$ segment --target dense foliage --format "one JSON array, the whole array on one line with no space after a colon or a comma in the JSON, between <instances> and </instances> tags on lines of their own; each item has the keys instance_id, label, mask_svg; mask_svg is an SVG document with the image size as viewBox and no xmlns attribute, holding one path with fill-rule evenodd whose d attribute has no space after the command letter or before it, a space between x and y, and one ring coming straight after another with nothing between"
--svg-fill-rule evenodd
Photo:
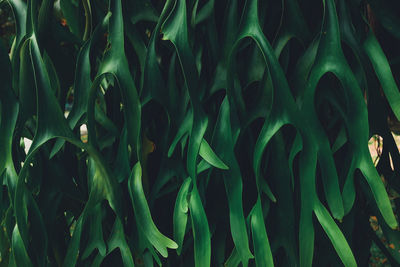
<instances>
[{"instance_id":1,"label":"dense foliage","mask_svg":"<svg viewBox=\"0 0 400 267\"><path fill-rule=\"evenodd\" d=\"M267 1L247 0L92 0L1 0L0 6L11 8L16 32L11 48L0 44L0 266L198 266L341 266L368 266L371 244L375 243L393 266L400 264L400 235L398 227L400 180L400 156L391 132L400 117L400 95L395 79L399 71L400 18L396 12L395 1L295 0ZM374 166L368 148L368 141L373 134L383 137L383 146L378 165ZM383 243L370 226L371 217L385 238Z\"/></svg>"}]
</instances>

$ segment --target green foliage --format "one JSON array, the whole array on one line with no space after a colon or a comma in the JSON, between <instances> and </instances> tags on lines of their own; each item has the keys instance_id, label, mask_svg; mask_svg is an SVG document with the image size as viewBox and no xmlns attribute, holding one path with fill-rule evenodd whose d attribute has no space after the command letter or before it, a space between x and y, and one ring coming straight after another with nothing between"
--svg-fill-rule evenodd
<instances>
[{"instance_id":1,"label":"green foliage","mask_svg":"<svg viewBox=\"0 0 400 267\"><path fill-rule=\"evenodd\" d=\"M399 71L399 54L392 44L399 44L399 20L394 11L394 1L294 0L268 1L246 0L125 0L70 1L66 0L1 0L0 6L9 5L13 11L16 33L10 51L1 43L0 52L0 266L223 266L366 266L369 262L371 243L375 243L393 266L400 264L400 234L398 230L399 199L390 200L387 192L400 192L400 156L389 127L391 122L400 119L400 94L395 81ZM379 163L375 168L368 149L368 141L373 134L381 135L384 141ZM376 219L387 242L383 243L370 226L370 218ZM23 149L27 139L33 140L28 152ZM87 136L80 130L87 127Z\"/></svg>"}]
</instances>

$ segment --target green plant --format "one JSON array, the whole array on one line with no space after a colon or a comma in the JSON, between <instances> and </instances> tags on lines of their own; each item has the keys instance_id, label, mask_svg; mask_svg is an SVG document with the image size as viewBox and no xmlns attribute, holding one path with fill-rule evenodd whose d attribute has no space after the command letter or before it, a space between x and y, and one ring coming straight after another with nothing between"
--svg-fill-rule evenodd
<instances>
[{"instance_id":1,"label":"green plant","mask_svg":"<svg viewBox=\"0 0 400 267\"><path fill-rule=\"evenodd\" d=\"M398 175L400 156L389 127L400 118L400 95L395 80L399 65L398 52L389 45L398 43L400 22L394 11L394 1L307 1L169 0L97 1L81 0L2 0L1 6L10 5L15 19L16 35L10 51L2 44L0 48L0 225L0 266L150 266L163 264L167 266L309 266L367 266L372 242L376 243L392 265L400 264L400 236L396 217L399 213L399 199L389 200L388 192L400 192ZM379 162L376 169L368 151L368 140L374 133L384 138ZM387 242L382 242L370 227L370 217L377 221ZM28 152L24 150L25 139L33 140ZM87 138L79 130L87 125ZM373 31L377 31L383 41L379 43Z\"/></svg>"}]
</instances>

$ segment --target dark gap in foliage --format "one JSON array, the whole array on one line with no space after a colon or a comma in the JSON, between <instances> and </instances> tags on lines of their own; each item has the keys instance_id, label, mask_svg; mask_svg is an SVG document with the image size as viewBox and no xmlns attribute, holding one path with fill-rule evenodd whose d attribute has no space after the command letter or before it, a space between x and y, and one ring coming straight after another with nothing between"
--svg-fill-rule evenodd
<instances>
[{"instance_id":1,"label":"dark gap in foliage","mask_svg":"<svg viewBox=\"0 0 400 267\"><path fill-rule=\"evenodd\" d=\"M117 218L117 217L114 211L110 206L109 202L107 200L103 200L101 204L101 208L104 213L104 222L102 225L103 235L105 243L106 242L110 239L112 231L115 221Z\"/></svg>"},{"instance_id":2,"label":"dark gap in foliage","mask_svg":"<svg viewBox=\"0 0 400 267\"><path fill-rule=\"evenodd\" d=\"M62 17L60 23L63 27L69 30L71 34L78 40L81 38L83 38L85 25L85 14L83 5L82 1L76 1L78 2L72 1L68 2L64 1L60 1L59 6L55 5L55 9L58 14L58 16ZM106 9L109 5L104 3L101 0L94 3L93 2L91 10L97 15L92 15L92 19L96 24L91 25L95 25L101 22L103 18L106 13ZM66 13L62 10L65 9Z\"/></svg>"},{"instance_id":3,"label":"dark gap in foliage","mask_svg":"<svg viewBox=\"0 0 400 267\"><path fill-rule=\"evenodd\" d=\"M245 75L247 74L249 67L249 61L246 59L249 59L251 51L250 48L252 44L250 39L244 39L246 40L240 42L239 46L237 47L236 54L235 63L233 66L235 67L234 72L236 75L235 79L236 78L240 81L241 87L242 88L243 88L247 85L248 81Z\"/></svg>"},{"instance_id":4,"label":"dark gap in foliage","mask_svg":"<svg viewBox=\"0 0 400 267\"><path fill-rule=\"evenodd\" d=\"M67 97L70 90L70 86L74 83L76 64L78 49L76 49L76 42L66 37L61 34L52 34L60 31L56 29L52 29L51 32L46 35L47 36L45 40L42 40L44 48L43 52L49 56L51 63L50 63L54 68L53 70L59 83L59 88L52 88L56 92L57 99L59 99L61 107L63 111L67 101ZM49 73L49 77L51 78L51 69L47 68L47 72ZM52 87L55 87L55 84L51 84ZM63 29L61 30L67 31ZM55 90L59 89L59 91Z\"/></svg>"},{"instance_id":5,"label":"dark gap in foliage","mask_svg":"<svg viewBox=\"0 0 400 267\"><path fill-rule=\"evenodd\" d=\"M378 39L379 43L385 54L386 55L390 55L392 56L388 59L391 64L392 69L394 66L394 71L393 69L391 70L398 74L400 68L399 63L400 52L398 50L398 46L400 42L400 40L397 38L392 34L384 27L379 23L376 28L375 31L376 38ZM395 78L397 83L399 83L399 80L398 75L394 75L394 79ZM397 11L397 8L392 11Z\"/></svg>"},{"instance_id":6,"label":"dark gap in foliage","mask_svg":"<svg viewBox=\"0 0 400 267\"><path fill-rule=\"evenodd\" d=\"M242 17L242 13L245 7L245 5L247 1L237 1L238 13L240 19ZM233 0L229 0L227 1L231 1ZM225 7L226 9L226 6Z\"/></svg>"},{"instance_id":7,"label":"dark gap in foliage","mask_svg":"<svg viewBox=\"0 0 400 267\"><path fill-rule=\"evenodd\" d=\"M253 108L257 106L259 100L262 93L262 89L263 89L260 81L255 81L251 82L244 88L243 99L245 103L246 107L246 110L250 110L255 109Z\"/></svg>"},{"instance_id":8,"label":"dark gap in foliage","mask_svg":"<svg viewBox=\"0 0 400 267\"><path fill-rule=\"evenodd\" d=\"M301 56L305 51L305 48L303 44L298 39L292 38L288 43L286 46L289 46L288 50L289 57L286 70L286 77L288 77L288 81L290 85L293 80L296 68L296 64ZM291 88L293 93L294 89L295 88Z\"/></svg>"},{"instance_id":9,"label":"dark gap in foliage","mask_svg":"<svg viewBox=\"0 0 400 267\"><path fill-rule=\"evenodd\" d=\"M134 48L132 43L129 39L129 38L125 36L124 41L124 48L126 57L130 63L129 64L129 69L135 84L137 90L139 93L140 86L140 82L142 74L139 60L138 55Z\"/></svg>"},{"instance_id":10,"label":"dark gap in foliage","mask_svg":"<svg viewBox=\"0 0 400 267\"><path fill-rule=\"evenodd\" d=\"M316 36L320 32L322 25L322 20L324 12L323 6L323 2L321 1L315 2L317 1L305 0L301 0L303 1L298 1L298 3L303 14L308 27L313 36Z\"/></svg>"},{"instance_id":11,"label":"dark gap in foliage","mask_svg":"<svg viewBox=\"0 0 400 267\"><path fill-rule=\"evenodd\" d=\"M198 57L196 57L196 64L198 68L200 68L199 73L200 77L200 81L205 88L202 90L201 95L207 96L208 92L208 88L211 87L210 81L213 81L219 57L217 49L218 49L218 44L217 35L216 31L208 30L205 25L199 25L197 33L194 39L195 48L193 49L198 53L194 55ZM201 46L198 44L204 44ZM211 24L211 22L208 23Z\"/></svg>"},{"instance_id":12,"label":"dark gap in foliage","mask_svg":"<svg viewBox=\"0 0 400 267\"><path fill-rule=\"evenodd\" d=\"M164 82L168 81L168 69L170 64L170 60L172 56L175 52L175 48L171 42L166 40L162 40L162 35L159 35L159 39L156 46L156 59L159 65L161 72L162 77ZM176 61L175 70L176 79L178 87L178 88L182 88L179 85L184 84L184 80L181 65L177 57ZM180 89L181 91L184 89Z\"/></svg>"},{"instance_id":13,"label":"dark gap in foliage","mask_svg":"<svg viewBox=\"0 0 400 267\"><path fill-rule=\"evenodd\" d=\"M300 179L299 175L300 159L300 154L303 152L299 152L294 159L292 167L293 167L293 176L294 174L293 181L293 191L292 189L294 208L295 228L295 236L298 237L299 233L299 221L301 209L301 196ZM296 243L298 240L296 237ZM298 245L297 243L295 244Z\"/></svg>"},{"instance_id":14,"label":"dark gap in foliage","mask_svg":"<svg viewBox=\"0 0 400 267\"><path fill-rule=\"evenodd\" d=\"M166 163L162 158L166 156L164 151L168 149L168 136L169 132L168 128L169 124L169 120L166 112L160 104L152 100L143 107L142 112L142 127L143 131L142 138L143 147L149 154L145 155L146 159L145 164L142 168L145 188L152 188L156 179L159 174L160 169L154 166L162 166ZM162 188L169 188L171 191L171 186L177 180L173 178Z\"/></svg>"},{"instance_id":15,"label":"dark gap in foliage","mask_svg":"<svg viewBox=\"0 0 400 267\"><path fill-rule=\"evenodd\" d=\"M103 57L105 50L108 46L109 45L108 40L108 32L104 32L100 39L92 44L92 49L89 55L90 57L90 65L91 67L90 72L91 80L94 80L98 72L98 69L101 61L99 60Z\"/></svg>"},{"instance_id":16,"label":"dark gap in foliage","mask_svg":"<svg viewBox=\"0 0 400 267\"><path fill-rule=\"evenodd\" d=\"M109 5L109 1L105 0L100 0L92 3L90 4L94 5L92 7L92 25L97 25L102 22L102 21L108 10L107 10Z\"/></svg>"},{"instance_id":17,"label":"dark gap in foliage","mask_svg":"<svg viewBox=\"0 0 400 267\"><path fill-rule=\"evenodd\" d=\"M349 65L357 81L363 95L363 96L368 95L368 90L370 89L365 87L364 78L365 73L363 72L369 67L363 66L363 63L354 50L346 42L342 41L342 50L347 62ZM370 77L369 76L366 80L370 79Z\"/></svg>"},{"instance_id":18,"label":"dark gap in foliage","mask_svg":"<svg viewBox=\"0 0 400 267\"><path fill-rule=\"evenodd\" d=\"M386 238L391 238L391 236L385 236L385 232L381 233L377 230L385 228L392 232L383 219L377 206L370 187L365 178L358 169L355 176L356 195L359 199L359 204L361 207L356 210L360 212L361 221L360 224L364 231L365 241L368 245L368 257L369 261L373 260L373 252L376 256L377 252L389 262L393 267L398 265L394 255L389 252L392 248L387 246L391 239L387 240ZM367 251L361 256L367 257ZM360 246L366 251L367 247ZM374 242L375 247L370 245Z\"/></svg>"},{"instance_id":19,"label":"dark gap in foliage","mask_svg":"<svg viewBox=\"0 0 400 267\"><path fill-rule=\"evenodd\" d=\"M238 144L240 145L243 143L247 146L246 149L249 153L253 153L255 143L262 128L265 122L265 118L256 118L249 124L247 128L243 129L245 130L242 135L243 137L238 140ZM241 148L237 147L239 148L235 148L235 150L239 150Z\"/></svg>"},{"instance_id":20,"label":"dark gap in foliage","mask_svg":"<svg viewBox=\"0 0 400 267\"><path fill-rule=\"evenodd\" d=\"M173 221L169 219L171 214L173 214L174 206L176 198L175 192L180 189L176 185L176 179L173 179L170 183L165 186L171 188L168 193L166 193L158 197L154 204L154 208L152 209L152 213L154 222L161 232L168 236L173 236L173 231L172 233L173 225L172 225ZM171 253L175 253L173 250Z\"/></svg>"},{"instance_id":21,"label":"dark gap in foliage","mask_svg":"<svg viewBox=\"0 0 400 267\"><path fill-rule=\"evenodd\" d=\"M34 135L36 131L37 123L37 117L36 115L28 114L29 118L26 119L25 122L21 121L21 123L24 125L21 125L21 129L18 129L22 132L20 132L21 138L23 138L25 137L31 140L35 139L34 138ZM25 152L24 153L25 155Z\"/></svg>"},{"instance_id":22,"label":"dark gap in foliage","mask_svg":"<svg viewBox=\"0 0 400 267\"><path fill-rule=\"evenodd\" d=\"M230 226L229 211L228 201L223 178L223 174L220 170L211 171L211 176L207 187L207 191L205 197L207 199L205 209L207 214L209 214L208 218L210 229L212 236L211 243L212 241L212 249L217 249L217 247L213 247L220 245L216 242L224 242L224 247L220 249L219 253L224 255L225 260L228 258L234 247ZM230 177L226 177L226 179L230 179ZM213 261L217 260L214 257Z\"/></svg>"},{"instance_id":23,"label":"dark gap in foliage","mask_svg":"<svg viewBox=\"0 0 400 267\"><path fill-rule=\"evenodd\" d=\"M400 40L387 31L386 29L379 24L375 32L377 38L382 49L386 55L391 55L387 57L389 62L394 79L398 87L400 86L400 53L398 48L400 44ZM387 108L389 115L389 121L398 123L398 121L392 110L389 106L385 96L383 100L387 106ZM382 92L382 89L379 90Z\"/></svg>"},{"instance_id":24,"label":"dark gap in foliage","mask_svg":"<svg viewBox=\"0 0 400 267\"><path fill-rule=\"evenodd\" d=\"M219 221L217 224L214 232L211 239L211 245L212 249L211 256L211 265L214 266L223 266L225 260L230 256L228 255L232 252L225 246L227 239L227 237L230 233L229 229L224 221ZM231 247L231 245L228 246Z\"/></svg>"},{"instance_id":25,"label":"dark gap in foliage","mask_svg":"<svg viewBox=\"0 0 400 267\"><path fill-rule=\"evenodd\" d=\"M328 179L324 177L324 178L322 176L320 164L321 163L317 162L316 167L316 174L315 172L316 180L315 178L316 184L316 188L317 188L316 192L319 200L323 203L326 208L327 206L327 201L325 196L324 183L323 185L324 181L322 179Z\"/></svg>"},{"instance_id":26,"label":"dark gap in foliage","mask_svg":"<svg viewBox=\"0 0 400 267\"><path fill-rule=\"evenodd\" d=\"M266 149L270 154L263 157L263 162L265 162L265 166L262 179L264 179L270 187L276 199L276 202L272 202L264 195L265 202L269 202L269 209L265 219L266 228L269 233L275 233L269 237L271 244L271 248L274 254L275 264L278 266L291 266L291 260L288 255L286 249L295 247L296 223L295 218L296 200L292 190L292 177L289 168L289 164L287 151L291 146L282 141L285 140L290 140L290 136L297 133L292 125L285 125L277 132L271 140Z\"/></svg>"},{"instance_id":27,"label":"dark gap in foliage","mask_svg":"<svg viewBox=\"0 0 400 267\"><path fill-rule=\"evenodd\" d=\"M138 21L137 23L133 24L132 25L130 21L129 23L128 29L132 27L133 28L135 28L135 34L137 34L141 41L143 41L145 46L148 47L151 36L155 33L151 31L153 30L156 24L154 22L146 21ZM159 33L157 33L158 35L159 37Z\"/></svg>"},{"instance_id":28,"label":"dark gap in foliage","mask_svg":"<svg viewBox=\"0 0 400 267\"><path fill-rule=\"evenodd\" d=\"M194 266L194 258L193 241L192 242L193 237L191 236L191 232L189 232L188 235L189 235L191 239L190 242L185 243L187 244L186 250L185 250L181 253L185 253L180 257L180 263L182 267L187 266Z\"/></svg>"},{"instance_id":29,"label":"dark gap in foliage","mask_svg":"<svg viewBox=\"0 0 400 267\"><path fill-rule=\"evenodd\" d=\"M396 183L395 183L392 178L393 174L393 172L391 168L391 162L392 158L388 149L389 148L388 143L392 140L388 140L388 139L393 137L389 135L384 136L384 140L382 136L378 135L375 135L372 137L376 143L378 152L381 152L376 156L380 159L377 163L376 168L379 174L384 176L386 178L384 179L392 180L391 184L396 187Z\"/></svg>"},{"instance_id":30,"label":"dark gap in foliage","mask_svg":"<svg viewBox=\"0 0 400 267\"><path fill-rule=\"evenodd\" d=\"M221 106L222 102L226 96L226 91L224 90L219 90L211 96L205 100L204 106L204 110L206 113L208 117L209 122L208 120L209 125L215 125L215 124L217 120L217 116L212 115L214 114L218 114ZM210 127L209 135L210 137L206 140L211 141L212 139L213 132L210 130L214 128L215 127Z\"/></svg>"},{"instance_id":31,"label":"dark gap in foliage","mask_svg":"<svg viewBox=\"0 0 400 267\"><path fill-rule=\"evenodd\" d=\"M207 114L209 114L209 119L216 120L216 119L211 117L212 114L214 114L218 113L222 103L226 95L226 91L222 89L221 89L217 91L212 95L205 99L204 104L204 109Z\"/></svg>"},{"instance_id":32,"label":"dark gap in foliage","mask_svg":"<svg viewBox=\"0 0 400 267\"><path fill-rule=\"evenodd\" d=\"M400 218L400 213L399 209L400 205L400 198L395 198L393 201L396 208L395 211L394 211L397 218Z\"/></svg>"},{"instance_id":33,"label":"dark gap in foliage","mask_svg":"<svg viewBox=\"0 0 400 267\"><path fill-rule=\"evenodd\" d=\"M100 266L102 267L115 266L122 266L124 265L122 261L121 253L119 248L117 248L114 250L109 254L105 257ZM137 264L138 262L136 261L135 263Z\"/></svg>"},{"instance_id":34,"label":"dark gap in foliage","mask_svg":"<svg viewBox=\"0 0 400 267\"><path fill-rule=\"evenodd\" d=\"M221 230L226 232L225 241L225 259L229 256L234 246L233 241L231 236L229 214L229 209L225 187L223 179L223 175L221 171L216 170L211 172L211 175L205 196L206 201L205 209L209 217L209 222L210 230L212 234L212 243L215 239L215 236L220 234ZM231 179L228 176L227 179Z\"/></svg>"},{"instance_id":35,"label":"dark gap in foliage","mask_svg":"<svg viewBox=\"0 0 400 267\"><path fill-rule=\"evenodd\" d=\"M257 189L256 185L255 176L253 169L252 161L254 156L254 145L257 139L257 134L253 133L259 133L259 129L261 130L262 125L264 120L260 118L253 121L249 126L242 134L236 147L235 148L235 154L241 171L243 182L243 208L245 216L247 216L253 207L256 201L257 195Z\"/></svg>"},{"instance_id":36,"label":"dark gap in foliage","mask_svg":"<svg viewBox=\"0 0 400 267\"><path fill-rule=\"evenodd\" d=\"M21 137L16 140L13 140L12 147L12 160L15 168L17 172L19 172L21 168L21 163L25 161L26 154L25 153L24 149L21 145L21 138L23 141L23 137Z\"/></svg>"},{"instance_id":37,"label":"dark gap in foliage","mask_svg":"<svg viewBox=\"0 0 400 267\"><path fill-rule=\"evenodd\" d=\"M10 52L13 41L14 38L16 33L15 26L15 19L10 6L8 3L2 3L0 9L0 36L8 52Z\"/></svg>"},{"instance_id":38,"label":"dark gap in foliage","mask_svg":"<svg viewBox=\"0 0 400 267\"><path fill-rule=\"evenodd\" d=\"M371 226L369 222L370 213L365 198L362 193L358 185L356 188L357 193L356 196L355 205L349 214L344 218L347 219L350 217L353 225L354 225L352 233L350 233L352 238L349 240L351 246L353 250L354 256L358 259L357 263L361 266L367 266L369 262L371 254L370 250L372 243L371 236ZM357 175L355 181L357 185L359 184L359 175Z\"/></svg>"},{"instance_id":39,"label":"dark gap in foliage","mask_svg":"<svg viewBox=\"0 0 400 267\"><path fill-rule=\"evenodd\" d=\"M210 214L210 220L214 224L218 223L221 219L221 213L227 215L228 209L228 205L224 182L223 177L224 174L218 170L214 170L216 171L211 171L210 178L208 183L208 187L205 193L207 199L206 204L206 210L210 209L209 210ZM229 224L229 220L223 223L227 223ZM201 177L204 178L206 177Z\"/></svg>"},{"instance_id":40,"label":"dark gap in foliage","mask_svg":"<svg viewBox=\"0 0 400 267\"><path fill-rule=\"evenodd\" d=\"M100 149L102 150L107 148L112 145L115 141L116 137L115 132L115 127L113 123L107 117L105 112L101 115L105 117L102 117L104 118L96 120L95 131L96 138ZM104 119L105 121L102 120Z\"/></svg>"},{"instance_id":41,"label":"dark gap in foliage","mask_svg":"<svg viewBox=\"0 0 400 267\"><path fill-rule=\"evenodd\" d=\"M25 178L25 182L27 187L32 193L33 194L35 198L40 192L42 180L42 173L43 169L42 162L43 162L42 157L46 154L42 152L43 153L38 153L34 155L32 160L30 164L29 164L27 177Z\"/></svg>"},{"instance_id":42,"label":"dark gap in foliage","mask_svg":"<svg viewBox=\"0 0 400 267\"><path fill-rule=\"evenodd\" d=\"M277 266L290 266L290 264L288 260L288 256L285 251L283 247L279 247L275 252L274 250L274 264Z\"/></svg>"},{"instance_id":43,"label":"dark gap in foliage","mask_svg":"<svg viewBox=\"0 0 400 267\"><path fill-rule=\"evenodd\" d=\"M223 33L221 32L223 29L224 24L227 18L227 13L232 10L226 9L227 5L231 4L232 0L222 0L220 1L215 1L214 6L214 17L217 30L220 33L217 35L222 36ZM199 1L200 3L203 1ZM222 15L219 14L224 14Z\"/></svg>"},{"instance_id":44,"label":"dark gap in foliage","mask_svg":"<svg viewBox=\"0 0 400 267\"><path fill-rule=\"evenodd\" d=\"M326 266L328 267L341 266L341 262L332 244L324 230L318 221L315 215L313 215L313 224L315 232L315 240L314 251L313 266Z\"/></svg>"},{"instance_id":45,"label":"dark gap in foliage","mask_svg":"<svg viewBox=\"0 0 400 267\"><path fill-rule=\"evenodd\" d=\"M121 189L122 187L121 193L122 191L123 199L127 200L123 205L126 212L125 216L123 219L124 230L125 234L128 244L131 242L135 242L138 238L138 232L134 211L128 190L128 186L126 181L125 180L122 184Z\"/></svg>"},{"instance_id":46,"label":"dark gap in foliage","mask_svg":"<svg viewBox=\"0 0 400 267\"><path fill-rule=\"evenodd\" d=\"M356 55L349 45L345 42L342 42L341 44L342 50L347 62L355 75L357 75L357 72L361 70L358 69L362 66L360 66L361 62L359 62L359 60L356 56ZM365 90L365 88L362 88L362 90Z\"/></svg>"},{"instance_id":47,"label":"dark gap in foliage","mask_svg":"<svg viewBox=\"0 0 400 267\"><path fill-rule=\"evenodd\" d=\"M339 10L342 8L342 4L343 4L349 13L350 18L351 16L351 21L355 31L359 36L361 40L365 37L368 29L366 23L365 19L367 16L367 1L338 1L337 5L338 9L339 21L342 19L341 14Z\"/></svg>"},{"instance_id":48,"label":"dark gap in foliage","mask_svg":"<svg viewBox=\"0 0 400 267\"><path fill-rule=\"evenodd\" d=\"M281 26L282 15L283 11L283 5L284 1L259 1L260 12L259 13L260 25L265 35L271 44L273 43L278 33Z\"/></svg>"},{"instance_id":49,"label":"dark gap in foliage","mask_svg":"<svg viewBox=\"0 0 400 267\"><path fill-rule=\"evenodd\" d=\"M264 74L265 69L266 65L260 50L256 43L250 38L245 38L240 44L237 51L236 58L236 70L237 76L242 86L242 95L247 94L246 89L252 82L261 80Z\"/></svg>"},{"instance_id":50,"label":"dark gap in foliage","mask_svg":"<svg viewBox=\"0 0 400 267\"><path fill-rule=\"evenodd\" d=\"M336 105L339 105L340 108L345 115L347 111L347 93L342 86L341 83L333 73L326 73L320 80L318 84L316 89L315 102L315 110L319 120L329 140L331 147L336 139L340 131L344 124L342 116Z\"/></svg>"},{"instance_id":51,"label":"dark gap in foliage","mask_svg":"<svg viewBox=\"0 0 400 267\"><path fill-rule=\"evenodd\" d=\"M284 147L281 149L285 149L284 150L285 155L288 159L296 136L296 135L300 133L297 130L293 125L287 124L282 127L278 133L282 133L283 136L285 140L287 140L288 141L284 142Z\"/></svg>"},{"instance_id":52,"label":"dark gap in foliage","mask_svg":"<svg viewBox=\"0 0 400 267\"><path fill-rule=\"evenodd\" d=\"M279 56L279 62L284 72L287 73L287 72L289 65L290 55L291 57L290 50L290 46L288 42L282 50Z\"/></svg>"},{"instance_id":53,"label":"dark gap in foliage","mask_svg":"<svg viewBox=\"0 0 400 267\"><path fill-rule=\"evenodd\" d=\"M119 133L122 129L124 120L123 111L121 108L122 100L120 89L117 87L113 87L106 90L104 95L105 107L105 108L107 112L107 116L117 127L119 131Z\"/></svg>"},{"instance_id":54,"label":"dark gap in foliage","mask_svg":"<svg viewBox=\"0 0 400 267\"><path fill-rule=\"evenodd\" d=\"M347 178L349 171L350 165L353 155L353 153L350 146L348 142L346 142L341 148L334 153L334 158L336 169L338 173L339 183L340 188L343 189L343 187Z\"/></svg>"},{"instance_id":55,"label":"dark gap in foliage","mask_svg":"<svg viewBox=\"0 0 400 267\"><path fill-rule=\"evenodd\" d=\"M385 185L393 200L397 207L399 207L397 194L400 192L400 186L398 172L400 162L399 159L399 154L395 138L397 139L397 136L392 134L390 130L388 130L382 134L384 140L383 144L381 148L381 152L380 159L376 167L379 174L384 176ZM398 217L399 215L399 211L396 207L395 211Z\"/></svg>"}]
</instances>

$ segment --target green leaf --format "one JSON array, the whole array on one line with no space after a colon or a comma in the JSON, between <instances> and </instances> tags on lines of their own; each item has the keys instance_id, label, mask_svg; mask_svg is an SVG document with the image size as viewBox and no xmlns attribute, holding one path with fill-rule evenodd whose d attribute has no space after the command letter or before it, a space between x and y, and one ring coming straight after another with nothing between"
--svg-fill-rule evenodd
<instances>
[{"instance_id":1,"label":"green leaf","mask_svg":"<svg viewBox=\"0 0 400 267\"><path fill-rule=\"evenodd\" d=\"M173 219L174 223L174 238L176 241L178 246L177 250L177 254L180 255L182 251L183 242L186 230L187 221L188 215L188 197L189 187L191 183L191 179L187 178L183 183L178 193L175 204L174 211Z\"/></svg>"},{"instance_id":2,"label":"green leaf","mask_svg":"<svg viewBox=\"0 0 400 267\"><path fill-rule=\"evenodd\" d=\"M213 166L217 168L225 170L229 169L229 168L215 153L205 139L203 139L201 143L199 151L199 155L205 160Z\"/></svg>"},{"instance_id":3,"label":"green leaf","mask_svg":"<svg viewBox=\"0 0 400 267\"><path fill-rule=\"evenodd\" d=\"M206 214L201 201L197 187L194 183L193 188L190 193L189 206L190 215L192 224L193 235L194 241L194 258L196 267L205 266L210 266L211 260L211 238L207 219Z\"/></svg>"},{"instance_id":4,"label":"green leaf","mask_svg":"<svg viewBox=\"0 0 400 267\"><path fill-rule=\"evenodd\" d=\"M12 237L12 246L13 256L17 265L21 265L29 267L33 265L28 255L19 232L17 225L15 225Z\"/></svg>"},{"instance_id":5,"label":"green leaf","mask_svg":"<svg viewBox=\"0 0 400 267\"><path fill-rule=\"evenodd\" d=\"M379 80L381 84L383 90L391 108L395 115L398 120L400 119L400 95L399 90L394 79L390 66L384 53L381 47L372 32L369 32L368 36L364 42L363 47L369 58L375 71L375 73Z\"/></svg>"},{"instance_id":6,"label":"green leaf","mask_svg":"<svg viewBox=\"0 0 400 267\"><path fill-rule=\"evenodd\" d=\"M111 253L115 248L119 248L121 253L122 259L125 267L131 266L135 266L134 263L130 248L129 247L125 239L123 227L122 222L117 218L116 218L110 237L108 243L107 242L108 248L108 253Z\"/></svg>"},{"instance_id":7,"label":"green leaf","mask_svg":"<svg viewBox=\"0 0 400 267\"><path fill-rule=\"evenodd\" d=\"M321 205L317 205L315 209L315 214L327 234L333 245L340 258L345 266L357 266L354 256L344 236L334 221L329 214L325 207Z\"/></svg>"},{"instance_id":8,"label":"green leaf","mask_svg":"<svg viewBox=\"0 0 400 267\"><path fill-rule=\"evenodd\" d=\"M132 170L131 174L128 181L128 188L134 210L138 226L142 230L146 237L149 241L160 253L164 257L168 256L167 248L175 249L179 247L175 242L165 236L161 234L155 225L152 219L148 205L143 191L142 182L142 172L141 168L140 163L136 163Z\"/></svg>"},{"instance_id":9,"label":"green leaf","mask_svg":"<svg viewBox=\"0 0 400 267\"><path fill-rule=\"evenodd\" d=\"M252 211L251 216L251 227L254 247L255 253L254 251L256 264L258 266L274 266L272 254L269 243L264 221L263 216L261 205L261 201L259 197Z\"/></svg>"}]
</instances>

